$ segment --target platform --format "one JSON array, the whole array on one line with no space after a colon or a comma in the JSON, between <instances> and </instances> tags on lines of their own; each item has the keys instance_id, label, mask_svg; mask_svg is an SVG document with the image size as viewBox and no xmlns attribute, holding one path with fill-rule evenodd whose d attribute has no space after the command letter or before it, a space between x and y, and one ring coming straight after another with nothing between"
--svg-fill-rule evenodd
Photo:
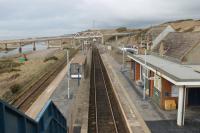
<instances>
[{"instance_id":1,"label":"platform","mask_svg":"<svg viewBox=\"0 0 200 133\"><path fill-rule=\"evenodd\" d=\"M104 64L107 70L109 76L115 93L118 100L124 116L128 127L130 132L139 133L149 133L150 131L134 104L125 88L129 85L129 84L124 77L120 71L119 72L120 68L119 64L115 64L117 63L107 54L102 54L101 56Z\"/></svg>"},{"instance_id":2,"label":"platform","mask_svg":"<svg viewBox=\"0 0 200 133\"><path fill-rule=\"evenodd\" d=\"M80 129L81 133L87 133L88 123L88 116L89 96L89 73L86 74L87 78L80 81L80 86L78 86L78 79L70 79L70 85L69 83L70 89L70 97L68 100L68 95L67 82L68 78L67 77L67 69L68 71L67 65L53 81L47 88L38 98L32 105L28 110L26 113L28 116L34 119L36 118L38 114L42 109L42 108L49 99L51 99L57 107L62 113L68 122L68 129L71 133L74 130ZM87 55L88 61L87 67L91 66L90 65L91 51L88 51ZM90 72L89 67L87 71L88 72Z\"/></svg>"}]
</instances>

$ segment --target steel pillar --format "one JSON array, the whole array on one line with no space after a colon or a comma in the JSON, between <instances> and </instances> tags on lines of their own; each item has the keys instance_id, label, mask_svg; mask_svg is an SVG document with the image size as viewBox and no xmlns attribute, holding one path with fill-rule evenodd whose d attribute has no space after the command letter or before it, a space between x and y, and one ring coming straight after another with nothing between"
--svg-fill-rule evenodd
<instances>
[{"instance_id":1,"label":"steel pillar","mask_svg":"<svg viewBox=\"0 0 200 133\"><path fill-rule=\"evenodd\" d=\"M7 52L8 48L7 43L5 43L5 49Z\"/></svg>"},{"instance_id":2,"label":"steel pillar","mask_svg":"<svg viewBox=\"0 0 200 133\"><path fill-rule=\"evenodd\" d=\"M49 41L49 40L45 43L47 43L47 48L49 49L50 48L49 44L50 46Z\"/></svg>"},{"instance_id":3,"label":"steel pillar","mask_svg":"<svg viewBox=\"0 0 200 133\"><path fill-rule=\"evenodd\" d=\"M19 45L19 53L22 53L22 47L20 42Z\"/></svg>"},{"instance_id":4,"label":"steel pillar","mask_svg":"<svg viewBox=\"0 0 200 133\"><path fill-rule=\"evenodd\" d=\"M180 126L184 126L184 122L185 112L185 106L186 94L186 90L185 86L183 86L179 88L179 94L178 101L178 105L177 120L177 125Z\"/></svg>"},{"instance_id":5,"label":"steel pillar","mask_svg":"<svg viewBox=\"0 0 200 133\"><path fill-rule=\"evenodd\" d=\"M37 50L36 49L36 45L34 41L33 43L33 51Z\"/></svg>"},{"instance_id":6,"label":"steel pillar","mask_svg":"<svg viewBox=\"0 0 200 133\"><path fill-rule=\"evenodd\" d=\"M60 43L60 48L62 51L63 47L63 40L61 38Z\"/></svg>"},{"instance_id":7,"label":"steel pillar","mask_svg":"<svg viewBox=\"0 0 200 133\"><path fill-rule=\"evenodd\" d=\"M115 39L115 41L118 41L118 36L116 34Z\"/></svg>"},{"instance_id":8,"label":"steel pillar","mask_svg":"<svg viewBox=\"0 0 200 133\"><path fill-rule=\"evenodd\" d=\"M104 38L103 36L101 42L102 40L102 44L104 44Z\"/></svg>"}]
</instances>

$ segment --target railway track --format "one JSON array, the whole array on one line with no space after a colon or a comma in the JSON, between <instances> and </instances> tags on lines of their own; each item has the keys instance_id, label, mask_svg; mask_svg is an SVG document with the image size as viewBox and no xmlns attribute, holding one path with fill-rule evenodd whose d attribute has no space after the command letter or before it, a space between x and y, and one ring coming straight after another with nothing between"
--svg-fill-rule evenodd
<instances>
[{"instance_id":1,"label":"railway track","mask_svg":"<svg viewBox=\"0 0 200 133\"><path fill-rule=\"evenodd\" d=\"M68 58L64 57L64 60L60 62L57 63L54 67L50 69L41 77L24 92L22 93L17 97L11 101L11 104L15 106L16 108L21 110L21 111L25 112L39 96L47 87L56 77L60 72L67 64L67 59ZM76 54L78 50L76 50L70 55L69 59L70 59Z\"/></svg>"},{"instance_id":2,"label":"railway track","mask_svg":"<svg viewBox=\"0 0 200 133\"><path fill-rule=\"evenodd\" d=\"M88 129L88 133L124 133L128 132L123 118L117 101L115 96L109 79L104 66L101 59L99 52L97 48L93 48L92 59L91 79L90 86L90 95L89 110Z\"/></svg>"}]
</instances>

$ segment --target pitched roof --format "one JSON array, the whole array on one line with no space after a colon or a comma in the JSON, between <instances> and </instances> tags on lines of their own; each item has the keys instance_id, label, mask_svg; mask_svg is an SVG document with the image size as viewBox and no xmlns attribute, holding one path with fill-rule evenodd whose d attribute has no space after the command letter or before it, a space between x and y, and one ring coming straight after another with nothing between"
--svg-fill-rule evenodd
<instances>
[{"instance_id":1,"label":"pitched roof","mask_svg":"<svg viewBox=\"0 0 200 133\"><path fill-rule=\"evenodd\" d=\"M160 53L161 44L164 50L163 56L165 56L173 58L181 62L182 58L197 44L200 42L200 32L174 32L170 33L154 48L152 52L159 53Z\"/></svg>"}]
</instances>

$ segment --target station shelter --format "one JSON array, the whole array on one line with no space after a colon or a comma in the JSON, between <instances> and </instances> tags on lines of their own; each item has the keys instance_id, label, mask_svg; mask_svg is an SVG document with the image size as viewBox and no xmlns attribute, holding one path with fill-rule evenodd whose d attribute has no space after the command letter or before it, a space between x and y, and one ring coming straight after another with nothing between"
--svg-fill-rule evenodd
<instances>
[{"instance_id":1,"label":"station shelter","mask_svg":"<svg viewBox=\"0 0 200 133\"><path fill-rule=\"evenodd\" d=\"M172 62L153 55L139 55L135 55L129 54L128 57L130 58L131 68L131 77L132 79L135 83L140 82L144 84L144 80L146 80L145 88L146 96L147 96L151 97L154 102L161 108L167 110L174 109L178 109L177 124L179 125L183 125L184 123L185 107L190 106L200 106L200 73L193 66L187 65L187 66ZM145 57L146 59L146 66L145 63ZM143 87L140 88L143 89Z\"/></svg>"},{"instance_id":2,"label":"station shelter","mask_svg":"<svg viewBox=\"0 0 200 133\"><path fill-rule=\"evenodd\" d=\"M86 73L87 61L86 55L80 54L79 54L75 56L70 63L70 77L74 79L81 78L79 79L84 79L86 77Z\"/></svg>"}]
</instances>

